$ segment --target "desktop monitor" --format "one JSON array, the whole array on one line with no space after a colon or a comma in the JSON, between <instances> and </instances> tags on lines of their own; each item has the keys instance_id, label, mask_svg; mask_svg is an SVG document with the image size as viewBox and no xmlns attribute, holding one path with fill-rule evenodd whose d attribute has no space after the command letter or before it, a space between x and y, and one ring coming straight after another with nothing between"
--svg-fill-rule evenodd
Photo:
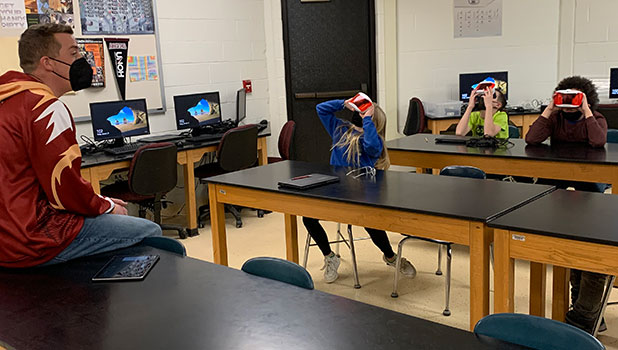
<instances>
[{"instance_id":1,"label":"desktop monitor","mask_svg":"<svg viewBox=\"0 0 618 350\"><path fill-rule=\"evenodd\" d=\"M468 73L460 74L459 77L459 96L461 101L465 102L469 101L470 96L469 96L472 89L472 85L476 84L482 81L488 77L493 77L496 81L496 87L501 89L504 94L508 102L508 91L507 87L508 83L508 71L503 71L501 72Z\"/></svg>"},{"instance_id":2,"label":"desktop monitor","mask_svg":"<svg viewBox=\"0 0 618 350\"><path fill-rule=\"evenodd\" d=\"M243 89L239 89L236 94L236 125L239 125L240 122L246 118L246 91Z\"/></svg>"},{"instance_id":3,"label":"desktop monitor","mask_svg":"<svg viewBox=\"0 0 618 350\"><path fill-rule=\"evenodd\" d=\"M609 94L609 98L618 98L618 68L611 68L610 71L610 81Z\"/></svg>"},{"instance_id":4,"label":"desktop monitor","mask_svg":"<svg viewBox=\"0 0 618 350\"><path fill-rule=\"evenodd\" d=\"M220 102L219 91L211 92L174 96L174 105L177 127L178 130L192 128L197 128L208 125L221 123Z\"/></svg>"},{"instance_id":5,"label":"desktop monitor","mask_svg":"<svg viewBox=\"0 0 618 350\"><path fill-rule=\"evenodd\" d=\"M150 134L146 102L146 99L135 99L133 100L115 101L94 103L90 103L91 119L95 141L99 141L111 139L122 139L125 137Z\"/></svg>"}]
</instances>

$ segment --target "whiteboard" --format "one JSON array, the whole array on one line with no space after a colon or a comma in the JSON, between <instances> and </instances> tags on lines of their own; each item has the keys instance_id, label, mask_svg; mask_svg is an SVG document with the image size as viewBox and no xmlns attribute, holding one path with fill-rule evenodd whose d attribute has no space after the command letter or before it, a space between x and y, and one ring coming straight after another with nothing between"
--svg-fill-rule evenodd
<instances>
[{"instance_id":1,"label":"whiteboard","mask_svg":"<svg viewBox=\"0 0 618 350\"><path fill-rule=\"evenodd\" d=\"M123 35L82 35L81 30L80 12L78 0L73 0L74 20L74 37L79 38L103 38L107 37L120 38L129 38L128 51L127 56L155 56L157 61L158 79L154 81L150 80L131 82L129 78L126 79L126 99L146 98L149 113L164 113L166 109L162 71L159 39L157 34L158 26L155 0L152 0L155 24L155 34ZM89 104L93 102L113 101L121 99L113 69L113 65L108 52L105 48L105 88L91 88L77 92L64 95L61 99L69 108L77 122L90 120ZM17 49L17 43L20 35L24 29L7 29L0 27L0 71L0 75L9 70L20 70ZM115 0L99 0L101 1L116 2Z\"/></svg>"}]
</instances>

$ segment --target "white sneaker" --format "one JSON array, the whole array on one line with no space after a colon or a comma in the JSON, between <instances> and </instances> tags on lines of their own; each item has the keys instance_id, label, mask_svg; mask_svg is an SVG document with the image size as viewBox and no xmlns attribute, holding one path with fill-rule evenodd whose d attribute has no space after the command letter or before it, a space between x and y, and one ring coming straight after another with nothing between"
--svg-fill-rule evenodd
<instances>
[{"instance_id":1,"label":"white sneaker","mask_svg":"<svg viewBox=\"0 0 618 350\"><path fill-rule=\"evenodd\" d=\"M401 273L407 277L412 278L416 276L417 272L415 268L406 258L402 257L401 260L400 269L400 273ZM390 266L396 269L396 263L397 255L395 255L395 258L393 262L388 261L388 260L383 254L383 259L389 267Z\"/></svg>"},{"instance_id":2,"label":"white sneaker","mask_svg":"<svg viewBox=\"0 0 618 350\"><path fill-rule=\"evenodd\" d=\"M324 271L324 278L326 283L331 283L335 281L338 277L337 271L340 264L340 258L336 254L332 253L329 255L324 257L324 266L320 269Z\"/></svg>"}]
</instances>

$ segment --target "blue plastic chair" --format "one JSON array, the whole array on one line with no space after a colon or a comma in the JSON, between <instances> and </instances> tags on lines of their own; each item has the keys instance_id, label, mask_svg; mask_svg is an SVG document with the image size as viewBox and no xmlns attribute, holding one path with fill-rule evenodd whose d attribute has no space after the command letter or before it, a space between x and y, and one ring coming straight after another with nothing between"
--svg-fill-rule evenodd
<instances>
[{"instance_id":1,"label":"blue plastic chair","mask_svg":"<svg viewBox=\"0 0 618 350\"><path fill-rule=\"evenodd\" d=\"M520 132L518 127L513 125L509 125L508 127L509 133L509 138L520 138Z\"/></svg>"},{"instance_id":2,"label":"blue plastic chair","mask_svg":"<svg viewBox=\"0 0 618 350\"><path fill-rule=\"evenodd\" d=\"M438 267L435 273L437 275L442 275L441 267L442 249L443 245L446 248L447 258L445 285L445 308L443 311L443 316L450 316L451 314L449 307L450 303L451 266L452 258L452 242L445 241L422 237L414 236L407 236L399 242L398 247L397 260L395 272L393 291L390 296L394 298L398 297L398 287L400 260L402 255L403 244L410 239L414 239L421 240L433 243L440 244L438 251ZM440 170L440 175L482 179L486 179L486 175L483 170L469 166L448 166Z\"/></svg>"},{"instance_id":3,"label":"blue plastic chair","mask_svg":"<svg viewBox=\"0 0 618 350\"><path fill-rule=\"evenodd\" d=\"M142 240L141 244L144 245L164 250L178 254L182 256L186 256L186 250L183 244L177 240L167 237L159 236L157 237L147 237Z\"/></svg>"},{"instance_id":4,"label":"blue plastic chair","mask_svg":"<svg viewBox=\"0 0 618 350\"><path fill-rule=\"evenodd\" d=\"M602 350L606 348L595 338L590 334L580 329L568 324L545 318L522 314L506 313L488 315L476 323L473 333L500 339L512 343L540 350L569 350L573 349L584 350Z\"/></svg>"},{"instance_id":5,"label":"blue plastic chair","mask_svg":"<svg viewBox=\"0 0 618 350\"><path fill-rule=\"evenodd\" d=\"M610 143L618 143L618 129L608 129L607 134L607 142Z\"/></svg>"},{"instance_id":6,"label":"blue plastic chair","mask_svg":"<svg viewBox=\"0 0 618 350\"><path fill-rule=\"evenodd\" d=\"M247 260L242 266L241 270L247 273L254 275L279 281L310 290L314 289L314 284L311 276L305 268L295 263L282 259L270 257L258 257Z\"/></svg>"}]
</instances>

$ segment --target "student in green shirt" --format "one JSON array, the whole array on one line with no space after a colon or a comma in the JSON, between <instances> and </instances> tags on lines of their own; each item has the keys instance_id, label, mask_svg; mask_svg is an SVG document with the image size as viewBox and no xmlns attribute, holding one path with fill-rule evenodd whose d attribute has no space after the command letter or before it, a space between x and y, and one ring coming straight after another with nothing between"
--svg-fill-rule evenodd
<instances>
[{"instance_id":1,"label":"student in green shirt","mask_svg":"<svg viewBox=\"0 0 618 350\"><path fill-rule=\"evenodd\" d=\"M478 137L486 135L499 138L509 138L508 127L508 117L504 109L506 105L506 99L501 90L496 88L493 93L489 88L485 89L483 96L478 95L478 86L470 93L470 102L464 114L458 123L456 130L456 135L465 135L472 130L472 136ZM477 96L483 99L485 109L478 111L473 110Z\"/></svg>"}]
</instances>

